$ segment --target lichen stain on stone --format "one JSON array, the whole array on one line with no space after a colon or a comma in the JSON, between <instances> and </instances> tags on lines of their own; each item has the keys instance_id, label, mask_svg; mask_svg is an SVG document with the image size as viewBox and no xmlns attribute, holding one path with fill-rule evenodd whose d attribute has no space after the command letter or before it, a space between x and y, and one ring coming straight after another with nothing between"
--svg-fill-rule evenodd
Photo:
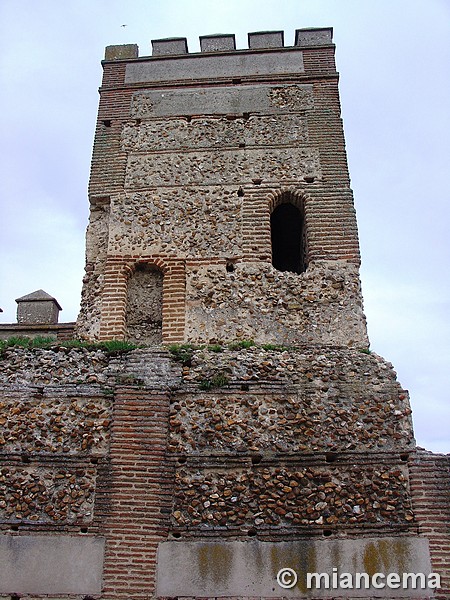
<instances>
[{"instance_id":1,"label":"lichen stain on stone","mask_svg":"<svg viewBox=\"0 0 450 600\"><path fill-rule=\"evenodd\" d=\"M298 577L297 583L293 589L306 593L308 589L306 586L306 573L316 572L317 568L317 556L315 544L290 544L276 547L274 545L270 550L271 571L273 575L274 582L276 582L276 578L279 571L284 568L291 568L297 573Z\"/></svg>"},{"instance_id":2,"label":"lichen stain on stone","mask_svg":"<svg viewBox=\"0 0 450 600\"><path fill-rule=\"evenodd\" d=\"M412 559L410 555L410 550L408 542L400 539L394 543L394 554L397 558L398 572L403 572L408 570L407 567L408 564L411 564Z\"/></svg>"},{"instance_id":3,"label":"lichen stain on stone","mask_svg":"<svg viewBox=\"0 0 450 600\"><path fill-rule=\"evenodd\" d=\"M365 571L371 576L378 572L388 573L394 571L400 573L406 570L406 565L408 564L409 552L406 540L399 539L393 543L387 540L380 540L376 542L372 542L365 548L363 561Z\"/></svg>"},{"instance_id":4,"label":"lichen stain on stone","mask_svg":"<svg viewBox=\"0 0 450 600\"><path fill-rule=\"evenodd\" d=\"M227 548L225 543L216 543L214 544L202 544L198 550L197 559L198 571L201 577L202 581L206 582L211 581L216 585L226 583L229 578L231 573L233 556L231 548Z\"/></svg>"}]
</instances>

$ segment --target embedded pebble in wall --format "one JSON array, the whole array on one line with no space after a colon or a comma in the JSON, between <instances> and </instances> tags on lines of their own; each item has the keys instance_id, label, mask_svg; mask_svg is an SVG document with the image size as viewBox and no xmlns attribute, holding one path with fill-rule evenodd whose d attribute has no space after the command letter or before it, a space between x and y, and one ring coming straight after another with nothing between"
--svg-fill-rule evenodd
<instances>
[{"instance_id":1,"label":"embedded pebble in wall","mask_svg":"<svg viewBox=\"0 0 450 600\"><path fill-rule=\"evenodd\" d=\"M213 473L192 473L185 469L180 469L177 474L175 494L176 501L172 519L174 527L201 531L253 527L264 530L300 526L316 527L329 526L351 526L363 522L367 525L393 525L407 523L414 519L407 490L407 476L403 469L346 466L336 469L315 467L291 468L263 468L256 470L241 469L238 475L217 468Z\"/></svg>"},{"instance_id":2,"label":"embedded pebble in wall","mask_svg":"<svg viewBox=\"0 0 450 600\"><path fill-rule=\"evenodd\" d=\"M2 483L0 495L0 520L7 522L19 522L23 520L36 524L44 524L53 523L62 524L87 523L92 521L93 514L95 483L95 469L88 469L78 468L72 471L67 465L59 468L31 465L27 467L12 467L4 466L0 468L0 482Z\"/></svg>"},{"instance_id":3,"label":"embedded pebble in wall","mask_svg":"<svg viewBox=\"0 0 450 600\"><path fill-rule=\"evenodd\" d=\"M236 50L234 34L202 36L199 52L189 52L186 38L153 39L153 56L140 56L136 45L110 46L106 51L89 186L90 219L86 239L86 267L76 335L88 343L23 348L2 344L0 379L0 554L6 548L10 565L7 585L0 571L0 597L59 598L275 598L297 593L276 588L276 566L293 557L319 571L331 559L348 570L360 564L373 573L398 564L406 571L417 572L416 566L439 562L449 536L444 530L447 501L448 460L415 448L408 392L401 387L391 364L370 351L359 276L359 240L346 154L331 28L297 30L293 47L285 47L283 31L249 33L249 49ZM64 568L60 573L44 549L50 547ZM241 576L263 572L263 578Z\"/></svg>"},{"instance_id":4,"label":"embedded pebble in wall","mask_svg":"<svg viewBox=\"0 0 450 600\"><path fill-rule=\"evenodd\" d=\"M186 327L188 340L194 343L206 341L210 343L236 339L252 339L260 343L270 343L290 345L305 343L365 347L367 340L360 291L360 285L357 267L350 265L310 264L307 271L299 275L293 273L276 271L270 264L261 265L238 263L232 274L225 277L221 267L197 267L189 273L187 292L187 318ZM204 329L199 330L200 323L204 323ZM284 291L280 297L280 287Z\"/></svg>"},{"instance_id":5,"label":"embedded pebble in wall","mask_svg":"<svg viewBox=\"0 0 450 600\"><path fill-rule=\"evenodd\" d=\"M200 385L217 380L218 374L222 376L222 391L189 392L178 398L171 409L169 450L174 453L205 452L266 452L275 449L283 452L350 451L405 449L414 447L410 408L407 393L396 380L392 366L374 354L342 349L322 349L323 354L317 356L312 348L268 350L254 346L244 350L230 350L225 347L216 352L207 349L193 350L189 366L184 369L183 378L186 383ZM234 387L240 382L261 386L278 384L279 388L269 387L266 392L253 393ZM359 398L356 406L353 398Z\"/></svg>"}]
</instances>

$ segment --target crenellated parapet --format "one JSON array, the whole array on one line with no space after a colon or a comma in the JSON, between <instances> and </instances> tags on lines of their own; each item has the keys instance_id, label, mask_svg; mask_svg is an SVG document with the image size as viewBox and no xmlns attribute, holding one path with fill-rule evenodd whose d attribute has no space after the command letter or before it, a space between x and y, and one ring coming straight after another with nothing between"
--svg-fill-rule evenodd
<instances>
[{"instance_id":1,"label":"crenellated parapet","mask_svg":"<svg viewBox=\"0 0 450 600\"><path fill-rule=\"evenodd\" d=\"M333 44L333 28L311 28L299 29L295 31L294 47L328 46ZM236 49L235 34L214 34L199 37L201 53L222 52L243 52L247 49ZM262 32L252 32L248 34L248 50L260 50L284 48L284 31L264 31ZM152 56L156 57L181 55L189 53L187 37L177 37L152 40ZM125 60L139 58L139 50L137 45L133 44L125 45L110 45L105 50L105 60Z\"/></svg>"}]
</instances>

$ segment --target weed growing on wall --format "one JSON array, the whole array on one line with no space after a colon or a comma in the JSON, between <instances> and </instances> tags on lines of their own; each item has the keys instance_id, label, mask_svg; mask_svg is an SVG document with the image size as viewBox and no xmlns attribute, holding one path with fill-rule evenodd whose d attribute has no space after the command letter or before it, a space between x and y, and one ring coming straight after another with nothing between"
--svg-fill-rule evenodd
<instances>
[{"instance_id":1,"label":"weed growing on wall","mask_svg":"<svg viewBox=\"0 0 450 600\"><path fill-rule=\"evenodd\" d=\"M214 388L218 388L226 386L230 382L228 377L224 372L219 372L211 377L210 379L206 379L200 382L199 387L203 390L209 390Z\"/></svg>"},{"instance_id":2,"label":"weed growing on wall","mask_svg":"<svg viewBox=\"0 0 450 600\"><path fill-rule=\"evenodd\" d=\"M97 343L87 342L75 339L71 340L59 341L50 337L37 336L33 338L27 337L12 337L5 340L0 340L0 353L2 354L9 348L19 347L29 349L44 349L57 350L62 347L67 348L95 350L99 349L105 351L108 355L112 355L131 351L139 347L129 342L120 340L110 340Z\"/></svg>"},{"instance_id":3,"label":"weed growing on wall","mask_svg":"<svg viewBox=\"0 0 450 600\"><path fill-rule=\"evenodd\" d=\"M180 344L176 344L169 346L168 350L177 361L182 363L182 365L190 367L193 353L196 347L190 344L186 344L178 345Z\"/></svg>"}]
</instances>

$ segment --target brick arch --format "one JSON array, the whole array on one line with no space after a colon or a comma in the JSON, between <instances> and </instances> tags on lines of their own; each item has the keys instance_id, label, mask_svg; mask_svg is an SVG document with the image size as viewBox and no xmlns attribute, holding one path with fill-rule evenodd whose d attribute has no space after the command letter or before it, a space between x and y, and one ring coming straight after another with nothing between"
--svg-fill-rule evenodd
<instances>
[{"instance_id":1,"label":"brick arch","mask_svg":"<svg viewBox=\"0 0 450 600\"><path fill-rule=\"evenodd\" d=\"M115 339L124 339L125 333L125 315L126 305L127 283L130 270L129 266L123 259L117 258L108 258L105 265L104 278L101 301L101 317L99 337L100 341Z\"/></svg>"},{"instance_id":2,"label":"brick arch","mask_svg":"<svg viewBox=\"0 0 450 600\"><path fill-rule=\"evenodd\" d=\"M145 265L156 268L158 270L164 275L169 271L169 266L166 260L160 257L143 257L138 259L131 263L127 263L124 268L127 272L129 277L131 277L140 265Z\"/></svg>"},{"instance_id":3,"label":"brick arch","mask_svg":"<svg viewBox=\"0 0 450 600\"><path fill-rule=\"evenodd\" d=\"M178 343L184 341L185 315L185 289L186 285L185 278L185 261L180 259L156 256L141 256L135 263L134 270L137 264L146 264L157 267L163 274L162 307L162 342L166 344L171 343Z\"/></svg>"},{"instance_id":4,"label":"brick arch","mask_svg":"<svg viewBox=\"0 0 450 600\"><path fill-rule=\"evenodd\" d=\"M307 198L305 194L295 189L288 189L275 192L270 192L268 196L268 200L270 215L273 211L279 205L283 203L290 203L297 207L303 214L305 211L305 205L307 201Z\"/></svg>"},{"instance_id":5,"label":"brick arch","mask_svg":"<svg viewBox=\"0 0 450 600\"><path fill-rule=\"evenodd\" d=\"M303 221L302 232L302 241L301 239L302 250L301 255L303 264L300 269L301 272L306 270L309 262L308 241L308 212L306 209L309 199L304 193L292 188L269 193L268 198L268 206L270 218L271 218L274 211L282 204L291 204L299 210ZM273 254L273 249L271 243L272 257L272 264L274 259ZM270 222L269 224L272 234L272 228Z\"/></svg>"}]
</instances>

